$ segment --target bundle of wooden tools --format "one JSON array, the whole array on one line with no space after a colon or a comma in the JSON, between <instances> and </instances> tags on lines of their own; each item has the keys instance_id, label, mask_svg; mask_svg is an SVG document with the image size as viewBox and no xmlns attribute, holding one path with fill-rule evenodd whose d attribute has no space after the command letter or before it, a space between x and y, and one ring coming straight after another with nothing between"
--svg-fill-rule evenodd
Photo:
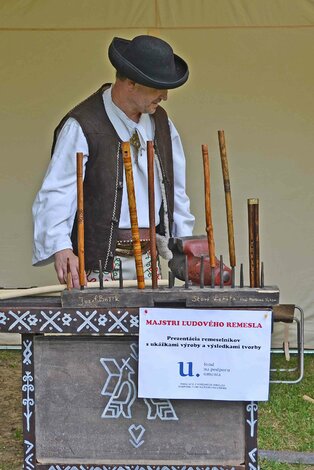
<instances>
[{"instance_id":1,"label":"bundle of wooden tools","mask_svg":"<svg viewBox=\"0 0 314 470\"><path fill-rule=\"evenodd\" d=\"M199 306L207 306L208 302L220 305L242 305L246 296L253 300L256 293L256 305L263 301L263 305L273 305L279 302L279 291L277 287L264 288L264 265L260 263L259 244L259 202L257 198L248 200L249 265L250 283L249 287L244 286L243 264L240 265L239 284L236 288L235 279L236 261L231 190L224 130L219 130L218 136L224 188L227 223L230 268L224 264L222 256L216 257L211 206L210 163L207 145L202 145L202 150L204 177L205 207L206 235L174 238L170 239L169 246L173 256L169 263L170 272L167 280L157 280L157 258L155 218L154 171L154 144L151 140L147 143L148 192L150 248L151 262L151 280L144 280L140 235L138 224L130 146L129 142L122 143L122 151L126 180L131 226L133 251L135 260L137 281L123 280L122 266L120 262L119 281L104 281L102 261L99 261L99 283L88 283L85 287L84 234L83 157L83 153L77 153L77 216L79 272L80 289L72 289L70 268L68 263L67 285L53 286L32 289L16 290L9 292L0 292L0 299L52 292L62 292L62 306L88 305L93 306L121 306L154 305L165 302L164 295L167 290L167 300L176 301ZM175 278L185 282L175 286ZM124 297L123 290L128 286L128 293ZM203 295L205 286L207 295ZM202 291L202 296L196 297ZM106 286L105 296L103 291Z\"/></svg>"},{"instance_id":2,"label":"bundle of wooden tools","mask_svg":"<svg viewBox=\"0 0 314 470\"><path fill-rule=\"evenodd\" d=\"M125 283L120 265L118 287L102 293L107 284L103 282L102 265L99 261L99 288L84 290L84 229L82 169L82 154L77 154L78 164L77 183L78 195L78 233L80 284L82 293L76 289L71 289L71 279L68 280L68 287L62 294L63 306L87 305L94 306L117 306L158 305L167 301L176 301L185 305L206 306L209 300L215 298L218 305L221 300L221 292L225 301L231 305L242 305L246 296L252 300L252 288L258 299L261 295L261 289L264 283L264 273L260 273L258 199L248 199L249 215L249 249L250 271L250 287L244 287L243 263L240 267L240 281L237 289L235 285L235 275L236 261L233 220L231 190L224 131L220 130L218 136L224 187L227 222L230 268L224 264L222 255L218 259L215 255L215 248L211 206L210 173L208 146L202 144L202 151L204 174L205 204L206 235L187 237L170 238L169 247L174 257L169 263L170 272L167 286L157 281L157 256L155 223L154 170L154 145L152 141L147 142L147 152L150 236L151 271L152 277L149 288L145 283L142 260L141 243L138 224L130 147L130 142L122 142L122 151L127 187L132 236L133 251L135 260L137 279L136 284L137 288L124 293ZM264 305L272 305L279 302L279 292L277 288L268 288L262 296ZM175 278L184 281L183 285L175 286ZM203 290L206 286L206 296ZM257 306L261 300L256 300ZM197 296L201 291L202 297ZM165 301L165 291L167 296Z\"/></svg>"}]
</instances>

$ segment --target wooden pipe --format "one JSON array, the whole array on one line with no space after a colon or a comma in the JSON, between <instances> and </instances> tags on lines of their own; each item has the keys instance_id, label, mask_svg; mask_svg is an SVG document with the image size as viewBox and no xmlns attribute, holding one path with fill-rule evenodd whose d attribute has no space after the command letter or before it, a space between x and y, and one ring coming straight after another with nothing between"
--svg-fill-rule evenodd
<instances>
[{"instance_id":1,"label":"wooden pipe","mask_svg":"<svg viewBox=\"0 0 314 470\"><path fill-rule=\"evenodd\" d=\"M229 252L230 264L233 269L236 265L236 258L235 251L234 234L233 219L232 204L230 182L228 164L227 154L226 149L224 131L219 129L218 136L221 160L223 177L225 197L226 211L227 220L228 236Z\"/></svg>"},{"instance_id":2,"label":"wooden pipe","mask_svg":"<svg viewBox=\"0 0 314 470\"><path fill-rule=\"evenodd\" d=\"M147 141L147 156L148 178L149 219L150 245L151 266L152 274L152 287L153 289L157 288L157 259L156 236L155 211L155 202L154 179L154 145L152 141Z\"/></svg>"},{"instance_id":3,"label":"wooden pipe","mask_svg":"<svg viewBox=\"0 0 314 470\"><path fill-rule=\"evenodd\" d=\"M78 248L79 270L79 280L80 288L84 290L85 282L85 264L84 241L84 206L83 183L83 153L79 152L76 154L77 164L77 222Z\"/></svg>"},{"instance_id":4,"label":"wooden pipe","mask_svg":"<svg viewBox=\"0 0 314 470\"><path fill-rule=\"evenodd\" d=\"M126 178L128 198L130 218L132 235L133 247L134 254L136 267L137 279L137 284L139 289L145 288L144 273L143 267L141 247L138 223L137 214L135 194L132 165L130 147L130 142L122 142L122 152Z\"/></svg>"},{"instance_id":5,"label":"wooden pipe","mask_svg":"<svg viewBox=\"0 0 314 470\"><path fill-rule=\"evenodd\" d=\"M249 246L249 267L250 287L260 287L260 261L259 238L259 200L256 198L251 198L247 200L248 204L248 224Z\"/></svg>"},{"instance_id":6,"label":"wooden pipe","mask_svg":"<svg viewBox=\"0 0 314 470\"><path fill-rule=\"evenodd\" d=\"M255 249L255 274L256 286L254 287L260 287L260 250L259 229L259 199L256 199L254 215L254 227Z\"/></svg>"},{"instance_id":7,"label":"wooden pipe","mask_svg":"<svg viewBox=\"0 0 314 470\"><path fill-rule=\"evenodd\" d=\"M208 150L208 146L204 143L202 146L202 151L204 174L204 178L205 200L205 207L206 229L208 242L209 256L210 264L211 268L216 268L215 249L214 237L213 228L211 208L210 179L210 170Z\"/></svg>"}]
</instances>

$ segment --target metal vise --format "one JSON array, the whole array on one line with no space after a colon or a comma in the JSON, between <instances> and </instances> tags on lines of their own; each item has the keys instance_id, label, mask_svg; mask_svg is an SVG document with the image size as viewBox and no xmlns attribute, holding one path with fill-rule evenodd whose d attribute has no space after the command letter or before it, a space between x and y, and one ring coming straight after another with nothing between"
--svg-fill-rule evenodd
<instances>
[{"instance_id":1,"label":"metal vise","mask_svg":"<svg viewBox=\"0 0 314 470\"><path fill-rule=\"evenodd\" d=\"M169 248L173 254L173 258L168 263L168 265L175 277L181 280L185 280L185 258L187 255L188 263L188 279L195 285L200 285L201 261L201 257L204 256L204 285L211 285L211 269L209 261L208 246L207 235L201 235L199 236L192 236L171 238L169 242ZM231 269L223 263L222 269L223 273L223 286L230 286L232 277ZM215 281L215 285L220 285L220 261L215 257L216 263L214 271Z\"/></svg>"}]
</instances>

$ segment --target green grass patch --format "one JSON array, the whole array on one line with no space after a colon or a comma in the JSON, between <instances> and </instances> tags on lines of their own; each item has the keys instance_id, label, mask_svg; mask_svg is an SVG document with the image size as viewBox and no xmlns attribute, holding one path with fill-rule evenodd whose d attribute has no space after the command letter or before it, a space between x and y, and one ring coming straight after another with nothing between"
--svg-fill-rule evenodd
<instances>
[{"instance_id":1,"label":"green grass patch","mask_svg":"<svg viewBox=\"0 0 314 470\"><path fill-rule=\"evenodd\" d=\"M306 465L298 464L294 465L285 463L269 462L265 460L261 460L259 463L260 467L261 470L314 470L314 466L310 465Z\"/></svg>"},{"instance_id":2,"label":"green grass patch","mask_svg":"<svg viewBox=\"0 0 314 470\"><path fill-rule=\"evenodd\" d=\"M284 450L308 452L313 452L314 432L314 405L303 398L304 395L314 398L314 356L307 355L305 358L305 369L304 378L299 384L271 384L270 389L270 400L259 404L259 427L258 440L260 449L275 450ZM272 367L280 368L292 366L280 356L274 356L272 362ZM287 373L283 374L287 378Z\"/></svg>"}]
</instances>

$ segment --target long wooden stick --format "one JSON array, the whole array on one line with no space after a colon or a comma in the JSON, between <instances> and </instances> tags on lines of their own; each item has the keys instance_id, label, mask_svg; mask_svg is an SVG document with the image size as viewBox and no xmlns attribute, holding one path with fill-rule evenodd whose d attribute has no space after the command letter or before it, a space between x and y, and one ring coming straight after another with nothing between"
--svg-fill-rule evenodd
<instances>
[{"instance_id":1,"label":"long wooden stick","mask_svg":"<svg viewBox=\"0 0 314 470\"><path fill-rule=\"evenodd\" d=\"M225 199L227 220L228 236L229 252L230 264L233 269L236 265L236 258L235 251L234 234L233 219L232 204L230 182L228 164L227 154L226 149L224 131L219 129L218 136L221 160L223 177L225 195Z\"/></svg>"},{"instance_id":2,"label":"long wooden stick","mask_svg":"<svg viewBox=\"0 0 314 470\"><path fill-rule=\"evenodd\" d=\"M126 178L128 198L130 217L134 254L136 267L137 279L138 288L141 289L145 288L144 274L142 258L140 239L138 224L136 204L133 175L131 157L130 146L129 142L122 142L122 151Z\"/></svg>"},{"instance_id":3,"label":"long wooden stick","mask_svg":"<svg viewBox=\"0 0 314 470\"><path fill-rule=\"evenodd\" d=\"M204 174L205 201L205 208L206 228L208 243L210 264L211 268L215 268L216 264L215 255L215 248L213 228L211 208L211 203L210 180L210 170L208 150L208 146L204 143L202 146L202 151Z\"/></svg>"},{"instance_id":4,"label":"long wooden stick","mask_svg":"<svg viewBox=\"0 0 314 470\"><path fill-rule=\"evenodd\" d=\"M50 294L59 293L67 289L67 284L56 284L58 285L44 286L31 288L19 289L0 289L0 301L9 299L29 296ZM104 289L109 288L119 288L119 280L115 281L103 281ZM124 288L133 288L137 286L137 280L124 280L123 284ZM87 282L87 288L99 288L99 282ZM158 281L160 286L168 286L168 279L162 279ZM151 280L146 280L146 285L151 287L152 283Z\"/></svg>"},{"instance_id":5,"label":"long wooden stick","mask_svg":"<svg viewBox=\"0 0 314 470\"><path fill-rule=\"evenodd\" d=\"M84 289L85 281L85 264L84 241L84 216L83 181L83 153L79 152L76 154L77 162L77 220L78 242L78 248L79 270L79 282L81 289Z\"/></svg>"},{"instance_id":6,"label":"long wooden stick","mask_svg":"<svg viewBox=\"0 0 314 470\"><path fill-rule=\"evenodd\" d=\"M154 146L152 141L147 141L147 155L148 177L149 218L150 244L151 267L152 273L152 289L157 288L157 260L156 237L155 210L155 202L154 179Z\"/></svg>"},{"instance_id":7,"label":"long wooden stick","mask_svg":"<svg viewBox=\"0 0 314 470\"><path fill-rule=\"evenodd\" d=\"M256 283L255 287L260 287L260 250L259 229L259 199L256 199L255 209L254 214L254 227L255 249L255 279Z\"/></svg>"},{"instance_id":8,"label":"long wooden stick","mask_svg":"<svg viewBox=\"0 0 314 470\"><path fill-rule=\"evenodd\" d=\"M250 287L252 288L256 286L255 273L256 272L255 267L255 256L254 233L254 206L252 202L255 199L248 199L248 226L249 248L249 273Z\"/></svg>"}]
</instances>

